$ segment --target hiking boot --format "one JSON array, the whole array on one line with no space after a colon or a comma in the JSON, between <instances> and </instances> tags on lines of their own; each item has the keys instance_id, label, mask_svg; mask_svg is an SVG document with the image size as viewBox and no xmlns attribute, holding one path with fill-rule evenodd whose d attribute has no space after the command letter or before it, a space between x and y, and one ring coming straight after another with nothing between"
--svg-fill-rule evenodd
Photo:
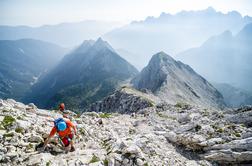
<instances>
[{"instance_id":1,"label":"hiking boot","mask_svg":"<svg viewBox=\"0 0 252 166\"><path fill-rule=\"evenodd\" d=\"M76 149L72 146L70 150L70 152L74 152L75 150Z\"/></svg>"}]
</instances>

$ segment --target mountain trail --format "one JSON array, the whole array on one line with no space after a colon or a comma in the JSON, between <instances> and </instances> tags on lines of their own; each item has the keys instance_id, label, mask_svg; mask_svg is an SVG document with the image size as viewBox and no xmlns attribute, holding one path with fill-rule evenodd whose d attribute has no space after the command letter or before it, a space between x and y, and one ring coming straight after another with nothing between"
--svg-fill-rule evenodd
<instances>
[{"instance_id":1,"label":"mountain trail","mask_svg":"<svg viewBox=\"0 0 252 166\"><path fill-rule=\"evenodd\" d=\"M170 105L159 105L142 109L142 112L129 114L85 112L80 116L73 113L73 121L77 124L78 134L75 140L75 145L76 151L65 153L57 143L57 137L55 137L43 152L36 151L36 147L47 137L53 125L53 119L60 117L62 115L54 111L38 109L33 104L25 105L9 99L0 101L0 162L2 166L13 165L88 165L94 166L103 165L117 166L122 165L130 166L134 165L141 166L154 165L158 166L165 165L217 165L216 161L222 163L229 162L234 163L238 161L248 163L250 163L251 157L251 137L252 133L251 129L243 125L235 124L231 126L229 122L224 123L223 119L227 115L214 111L203 111L197 108L181 108ZM213 132L212 130L221 130L221 127L216 122L224 124L226 128L234 128L233 131L224 129L218 132ZM228 113L227 117L232 119L232 114ZM236 135L228 136L235 130ZM224 151L229 149L233 149L228 153ZM212 124L216 125L214 129L212 128ZM235 155L228 156L230 153ZM222 153L222 156L217 154Z\"/></svg>"}]
</instances>

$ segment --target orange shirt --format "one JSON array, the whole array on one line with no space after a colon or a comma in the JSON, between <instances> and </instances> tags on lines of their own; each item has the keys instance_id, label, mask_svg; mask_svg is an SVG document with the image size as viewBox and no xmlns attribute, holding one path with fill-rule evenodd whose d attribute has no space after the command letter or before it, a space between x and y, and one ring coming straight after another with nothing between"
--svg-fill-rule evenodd
<instances>
[{"instance_id":1,"label":"orange shirt","mask_svg":"<svg viewBox=\"0 0 252 166\"><path fill-rule=\"evenodd\" d=\"M75 128L75 125L68 119L64 119L65 123L66 121L67 127L64 131L58 131L58 135L62 138L63 137L65 137L72 133L71 130L71 128ZM57 128L54 126L51 131L49 136L51 137L55 135L57 131Z\"/></svg>"}]
</instances>

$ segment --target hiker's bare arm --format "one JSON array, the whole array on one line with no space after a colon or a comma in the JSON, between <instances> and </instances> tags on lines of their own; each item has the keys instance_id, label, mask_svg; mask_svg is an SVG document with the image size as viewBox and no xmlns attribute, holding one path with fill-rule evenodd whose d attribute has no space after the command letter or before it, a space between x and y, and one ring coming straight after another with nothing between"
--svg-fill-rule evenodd
<instances>
[{"instance_id":1,"label":"hiker's bare arm","mask_svg":"<svg viewBox=\"0 0 252 166\"><path fill-rule=\"evenodd\" d=\"M43 147L44 149L46 147L52 137L50 135L45 141Z\"/></svg>"},{"instance_id":2,"label":"hiker's bare arm","mask_svg":"<svg viewBox=\"0 0 252 166\"><path fill-rule=\"evenodd\" d=\"M45 148L48 143L49 143L50 139L54 136L56 132L56 128L54 127L53 127L49 135L45 141L44 144L43 148Z\"/></svg>"},{"instance_id":3,"label":"hiker's bare arm","mask_svg":"<svg viewBox=\"0 0 252 166\"><path fill-rule=\"evenodd\" d=\"M75 124L73 127L75 135L77 134L77 130Z\"/></svg>"}]
</instances>

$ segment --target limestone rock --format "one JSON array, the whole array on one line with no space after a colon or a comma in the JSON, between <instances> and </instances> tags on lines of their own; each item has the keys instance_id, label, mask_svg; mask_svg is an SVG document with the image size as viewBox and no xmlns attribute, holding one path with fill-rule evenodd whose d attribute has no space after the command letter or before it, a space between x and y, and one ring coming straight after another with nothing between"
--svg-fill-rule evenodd
<instances>
[{"instance_id":1,"label":"limestone rock","mask_svg":"<svg viewBox=\"0 0 252 166\"><path fill-rule=\"evenodd\" d=\"M31 134L28 139L29 142L32 142L39 143L43 141L43 138L41 136L37 135L35 135Z\"/></svg>"},{"instance_id":2,"label":"limestone rock","mask_svg":"<svg viewBox=\"0 0 252 166\"><path fill-rule=\"evenodd\" d=\"M43 146L43 140L47 137L53 126L53 119L63 116L54 111L50 111L38 109L31 111L26 110L31 106L24 105L13 100L0 100L0 118L0 128L5 116L10 116L15 119L15 123L11 124L8 128L0 129L0 165L6 166L11 165L15 166L20 165L95 165L102 165L119 166L123 165L128 166L134 165L139 166L151 165L155 166L164 165L206 165L211 166L213 161L222 164L234 164L247 163L251 162L252 142L252 129L248 126L236 123L232 123L226 119L240 113L238 112L224 112L192 106L188 107L182 109L175 105L163 103L149 107L136 109L141 98L136 93L130 94L124 96L129 98L122 101L134 99L137 104L125 103L120 107L123 110L131 109L136 111L132 117L130 114L95 112L90 112L84 113L75 120L73 115L73 121L77 124L78 134L74 139L76 151L70 153L68 148L63 148L57 135L52 139L44 152L36 151ZM102 125L97 123L102 118Z\"/></svg>"}]
</instances>

